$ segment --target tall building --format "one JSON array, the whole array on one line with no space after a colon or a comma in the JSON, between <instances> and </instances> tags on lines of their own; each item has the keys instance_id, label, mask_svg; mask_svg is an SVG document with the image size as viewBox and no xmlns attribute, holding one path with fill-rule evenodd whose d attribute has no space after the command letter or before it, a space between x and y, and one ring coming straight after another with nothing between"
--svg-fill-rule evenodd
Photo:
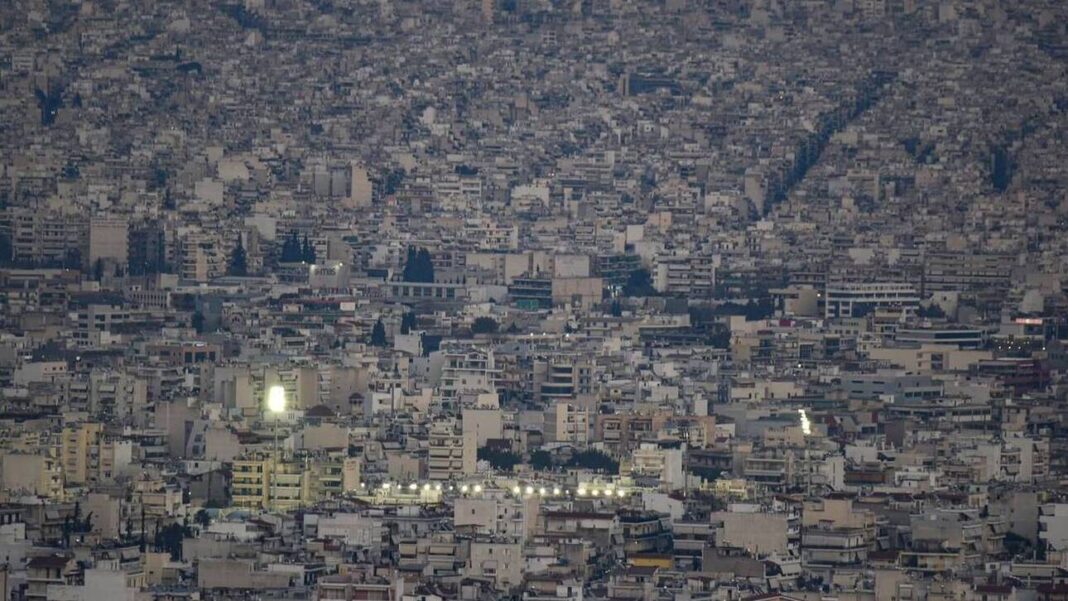
<instances>
[{"instance_id":1,"label":"tall building","mask_svg":"<svg viewBox=\"0 0 1068 601\"><path fill-rule=\"evenodd\" d=\"M105 434L104 424L88 422L65 428L62 434L60 459L65 479L68 484L89 485L113 479L119 471L130 464L132 460L132 444L126 441L117 440Z\"/></svg>"},{"instance_id":2,"label":"tall building","mask_svg":"<svg viewBox=\"0 0 1068 601\"><path fill-rule=\"evenodd\" d=\"M556 401L546 413L545 434L548 441L569 443L581 446L587 445L590 439L590 417L589 410L564 401Z\"/></svg>"},{"instance_id":3,"label":"tall building","mask_svg":"<svg viewBox=\"0 0 1068 601\"><path fill-rule=\"evenodd\" d=\"M86 219L78 215L38 210L20 207L7 209L3 226L8 231L11 242L12 259L15 263L36 266L66 267L81 269L87 264L83 251L88 236Z\"/></svg>"},{"instance_id":4,"label":"tall building","mask_svg":"<svg viewBox=\"0 0 1068 601\"><path fill-rule=\"evenodd\" d=\"M128 262L128 228L127 219L120 217L93 217L90 221L89 228L87 260L90 266L94 265L99 261L110 261L126 269Z\"/></svg>"},{"instance_id":5,"label":"tall building","mask_svg":"<svg viewBox=\"0 0 1068 601\"><path fill-rule=\"evenodd\" d=\"M476 472L477 451L471 438L463 435L462 427L456 419L446 418L432 423L429 431L427 464L429 480L442 480L459 479Z\"/></svg>"},{"instance_id":6,"label":"tall building","mask_svg":"<svg viewBox=\"0 0 1068 601\"><path fill-rule=\"evenodd\" d=\"M368 173L365 167L358 163L354 162L350 165L351 177L350 191L348 202L349 208L358 208L371 206L373 197L373 185L369 178Z\"/></svg>"},{"instance_id":7,"label":"tall building","mask_svg":"<svg viewBox=\"0 0 1068 601\"><path fill-rule=\"evenodd\" d=\"M147 222L129 229L128 238L128 266L130 275L139 275L157 273L164 273L168 272L165 230L156 222Z\"/></svg>"}]
</instances>

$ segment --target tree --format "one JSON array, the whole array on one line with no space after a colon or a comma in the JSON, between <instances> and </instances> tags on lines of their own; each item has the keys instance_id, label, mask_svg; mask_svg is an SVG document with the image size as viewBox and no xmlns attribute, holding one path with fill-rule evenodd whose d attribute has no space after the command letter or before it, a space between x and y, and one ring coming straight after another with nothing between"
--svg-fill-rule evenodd
<instances>
[{"instance_id":1,"label":"tree","mask_svg":"<svg viewBox=\"0 0 1068 601\"><path fill-rule=\"evenodd\" d=\"M396 169L392 169L387 172L383 180L382 190L384 195L388 196L394 194L399 188L406 174L405 170L401 167Z\"/></svg>"},{"instance_id":2,"label":"tree","mask_svg":"<svg viewBox=\"0 0 1068 601\"><path fill-rule=\"evenodd\" d=\"M302 248L296 231L291 231L289 236L284 240L280 257L280 261L284 263L293 263L302 261Z\"/></svg>"},{"instance_id":3,"label":"tree","mask_svg":"<svg viewBox=\"0 0 1068 601\"><path fill-rule=\"evenodd\" d=\"M240 236L238 236L235 248L231 254L228 271L230 275L242 277L248 275L247 264L247 256Z\"/></svg>"},{"instance_id":4,"label":"tree","mask_svg":"<svg viewBox=\"0 0 1068 601\"><path fill-rule=\"evenodd\" d=\"M705 480L712 481L719 479L722 474L722 470L715 468L697 466L689 468L689 472Z\"/></svg>"},{"instance_id":5,"label":"tree","mask_svg":"<svg viewBox=\"0 0 1068 601\"><path fill-rule=\"evenodd\" d=\"M47 94L40 89L36 87L35 95L40 112L40 121L43 126L51 126L55 121L59 109L63 107L62 94L62 90L58 88L51 89Z\"/></svg>"},{"instance_id":6,"label":"tree","mask_svg":"<svg viewBox=\"0 0 1068 601\"><path fill-rule=\"evenodd\" d=\"M610 314L614 317L622 317L622 305L618 299L612 302L610 306Z\"/></svg>"},{"instance_id":7,"label":"tree","mask_svg":"<svg viewBox=\"0 0 1068 601\"><path fill-rule=\"evenodd\" d=\"M6 233L0 231L0 267L10 266L13 262L13 247L10 236Z\"/></svg>"},{"instance_id":8,"label":"tree","mask_svg":"<svg viewBox=\"0 0 1068 601\"><path fill-rule=\"evenodd\" d=\"M181 524L173 523L159 530L155 543L157 548L161 551L169 552L173 560L180 560L182 557L182 542L185 538L193 536L190 528Z\"/></svg>"},{"instance_id":9,"label":"tree","mask_svg":"<svg viewBox=\"0 0 1068 601\"><path fill-rule=\"evenodd\" d=\"M400 327L400 333L406 335L410 333L412 328L416 326L416 315L412 312L405 312L402 316Z\"/></svg>"},{"instance_id":10,"label":"tree","mask_svg":"<svg viewBox=\"0 0 1068 601\"><path fill-rule=\"evenodd\" d=\"M430 283L434 282L434 269L432 259L428 250L424 248L417 249L413 247L408 249L405 265L402 274L403 281L411 282Z\"/></svg>"},{"instance_id":11,"label":"tree","mask_svg":"<svg viewBox=\"0 0 1068 601\"><path fill-rule=\"evenodd\" d=\"M194 329L197 333L203 333L204 329L204 323L205 319L203 313L198 310L192 314L191 324Z\"/></svg>"},{"instance_id":12,"label":"tree","mask_svg":"<svg viewBox=\"0 0 1068 601\"><path fill-rule=\"evenodd\" d=\"M544 471L552 469L553 467L552 455L547 451L539 449L534 451L530 455L530 460L529 462L533 469L539 471Z\"/></svg>"},{"instance_id":13,"label":"tree","mask_svg":"<svg viewBox=\"0 0 1068 601\"><path fill-rule=\"evenodd\" d=\"M80 249L76 248L71 248L66 251L64 261L64 268L72 270L80 270L82 267L82 254Z\"/></svg>"},{"instance_id":14,"label":"tree","mask_svg":"<svg viewBox=\"0 0 1068 601\"><path fill-rule=\"evenodd\" d=\"M512 471L515 466L521 462L522 458L517 454L513 452L504 450L499 450L487 447L482 447L477 450L477 459L489 462L495 469L503 471Z\"/></svg>"},{"instance_id":15,"label":"tree","mask_svg":"<svg viewBox=\"0 0 1068 601\"><path fill-rule=\"evenodd\" d=\"M630 273L622 291L625 296L632 297L637 297L656 296L658 291L653 287L650 273L647 269L639 268Z\"/></svg>"},{"instance_id":16,"label":"tree","mask_svg":"<svg viewBox=\"0 0 1068 601\"><path fill-rule=\"evenodd\" d=\"M577 467L610 473L618 473L619 466L619 462L613 459L609 456L597 450L590 449L574 454L568 464L570 466Z\"/></svg>"},{"instance_id":17,"label":"tree","mask_svg":"<svg viewBox=\"0 0 1068 601\"><path fill-rule=\"evenodd\" d=\"M432 353L438 351L443 337L440 335L431 335L423 333L420 339L424 357L428 357Z\"/></svg>"},{"instance_id":18,"label":"tree","mask_svg":"<svg viewBox=\"0 0 1068 601\"><path fill-rule=\"evenodd\" d=\"M301 255L300 260L309 264L315 264L317 259L314 247L310 242L306 234L301 245Z\"/></svg>"},{"instance_id":19,"label":"tree","mask_svg":"<svg viewBox=\"0 0 1068 601\"><path fill-rule=\"evenodd\" d=\"M745 306L744 315L747 321L755 321L770 318L774 313L774 305L771 297L763 297L756 301L750 299Z\"/></svg>"},{"instance_id":20,"label":"tree","mask_svg":"<svg viewBox=\"0 0 1068 601\"><path fill-rule=\"evenodd\" d=\"M420 276L419 282L433 283L435 280L434 275L434 268L430 253L426 248L420 248L417 254L417 260L418 272Z\"/></svg>"},{"instance_id":21,"label":"tree","mask_svg":"<svg viewBox=\"0 0 1068 601\"><path fill-rule=\"evenodd\" d=\"M488 317L477 317L474 321L471 327L472 334L493 334L497 332L499 328L498 322L492 318Z\"/></svg>"},{"instance_id":22,"label":"tree","mask_svg":"<svg viewBox=\"0 0 1068 601\"><path fill-rule=\"evenodd\" d=\"M371 346L384 347L387 345L387 341L385 329L381 319L378 319L373 327L370 342Z\"/></svg>"},{"instance_id":23,"label":"tree","mask_svg":"<svg viewBox=\"0 0 1068 601\"><path fill-rule=\"evenodd\" d=\"M408 247L406 258L402 274L403 281L410 282L415 281L413 273L414 274L417 252L414 247Z\"/></svg>"}]
</instances>

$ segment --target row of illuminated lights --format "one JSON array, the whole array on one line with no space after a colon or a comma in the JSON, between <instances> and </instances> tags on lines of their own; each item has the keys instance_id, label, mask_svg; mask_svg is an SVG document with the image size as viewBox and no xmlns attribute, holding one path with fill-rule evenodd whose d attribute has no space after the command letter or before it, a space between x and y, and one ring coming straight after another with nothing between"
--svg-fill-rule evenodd
<instances>
[{"instance_id":1,"label":"row of illuminated lights","mask_svg":"<svg viewBox=\"0 0 1068 601\"><path fill-rule=\"evenodd\" d=\"M521 487L517 485L511 489L512 494L519 496L523 495L530 496L536 494L543 497L572 496L572 491L555 487L551 489L544 487L536 488L532 486ZM591 496L596 497L602 496L607 497L625 497L627 492L620 488L613 488L607 485L604 489L580 487L573 493L579 497ZM407 486L408 493L427 492L433 491L440 492L444 490L442 484L438 483L433 485L426 483L420 487L417 483L412 483ZM462 494L474 493L478 494L484 491L481 483L470 486L465 484L458 487L451 485L447 487L448 491L454 492L458 491ZM402 485L395 485L387 482L381 485L380 490L387 493L393 489L402 494L405 490Z\"/></svg>"}]
</instances>

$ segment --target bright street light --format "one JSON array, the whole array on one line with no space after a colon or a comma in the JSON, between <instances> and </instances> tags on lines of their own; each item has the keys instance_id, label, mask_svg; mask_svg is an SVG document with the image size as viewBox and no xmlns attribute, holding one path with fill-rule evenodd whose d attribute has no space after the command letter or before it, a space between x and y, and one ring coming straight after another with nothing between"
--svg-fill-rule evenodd
<instances>
[{"instance_id":1,"label":"bright street light","mask_svg":"<svg viewBox=\"0 0 1068 601\"><path fill-rule=\"evenodd\" d=\"M267 405L269 411L273 413L281 413L285 411L286 407L286 400L284 387L280 385L275 385L270 387L268 392Z\"/></svg>"}]
</instances>

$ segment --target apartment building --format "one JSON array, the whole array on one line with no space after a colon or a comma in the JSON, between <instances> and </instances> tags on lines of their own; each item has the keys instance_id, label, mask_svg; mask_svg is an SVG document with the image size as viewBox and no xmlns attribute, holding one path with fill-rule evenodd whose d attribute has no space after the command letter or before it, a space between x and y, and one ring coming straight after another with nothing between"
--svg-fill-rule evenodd
<instances>
[{"instance_id":1,"label":"apartment building","mask_svg":"<svg viewBox=\"0 0 1068 601\"><path fill-rule=\"evenodd\" d=\"M430 480L456 480L475 473L477 448L473 445L474 439L463 436L462 424L457 419L439 419L431 424L428 439L427 472Z\"/></svg>"},{"instance_id":2,"label":"apartment building","mask_svg":"<svg viewBox=\"0 0 1068 601\"><path fill-rule=\"evenodd\" d=\"M902 283L888 283L844 282L842 283L828 283L824 295L824 309L826 318L847 318L864 316L879 308L895 309L899 311L912 312L917 308L920 300L919 292L913 285Z\"/></svg>"}]
</instances>

